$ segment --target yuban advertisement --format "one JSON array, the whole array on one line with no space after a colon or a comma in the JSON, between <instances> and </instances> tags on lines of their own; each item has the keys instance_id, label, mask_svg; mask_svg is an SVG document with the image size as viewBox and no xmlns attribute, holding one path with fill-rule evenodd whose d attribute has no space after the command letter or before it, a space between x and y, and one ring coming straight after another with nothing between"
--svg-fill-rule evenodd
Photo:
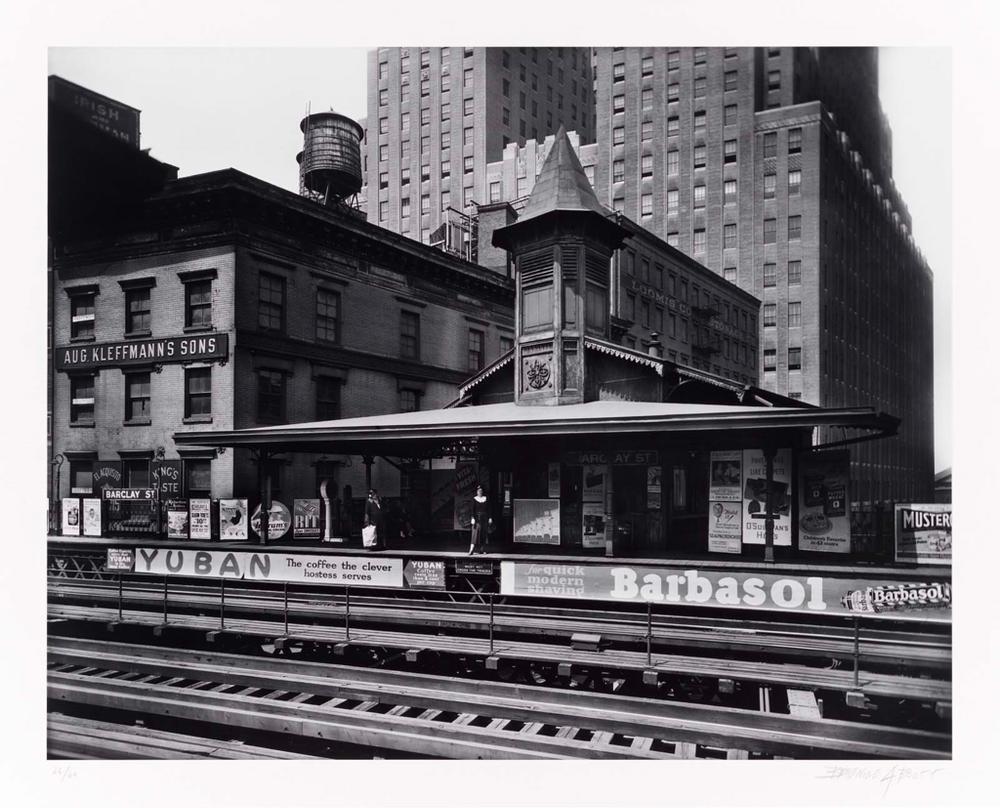
<instances>
[{"instance_id":1,"label":"yuban advertisement","mask_svg":"<svg viewBox=\"0 0 1000 808\"><path fill-rule=\"evenodd\" d=\"M709 570L617 565L539 563L504 561L501 565L501 594L509 595L674 604L719 608L884 617L901 620L951 621L951 582L917 583L845 579L822 576L788 576Z\"/></svg>"}]
</instances>

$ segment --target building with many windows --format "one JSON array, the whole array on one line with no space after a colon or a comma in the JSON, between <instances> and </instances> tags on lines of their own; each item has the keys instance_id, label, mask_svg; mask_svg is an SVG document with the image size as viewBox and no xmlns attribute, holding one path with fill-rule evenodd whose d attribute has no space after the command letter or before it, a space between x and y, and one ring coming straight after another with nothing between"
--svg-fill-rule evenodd
<instances>
[{"instance_id":1,"label":"building with many windows","mask_svg":"<svg viewBox=\"0 0 1000 808\"><path fill-rule=\"evenodd\" d=\"M933 407L931 379L933 355L932 274L913 240L908 213L891 179L891 134L877 96L877 50L869 48L598 48L595 56L597 136L594 185L599 199L762 301L760 380L765 388L823 406L874 405L902 419L899 436L855 451L852 483L854 500L930 498L933 484Z\"/></svg>"},{"instance_id":2,"label":"building with many windows","mask_svg":"<svg viewBox=\"0 0 1000 808\"><path fill-rule=\"evenodd\" d=\"M255 497L259 489L255 461L249 454L178 450L172 436L189 430L228 429L440 407L455 399L459 383L509 349L513 339L513 287L509 279L366 222L357 212L340 205L324 206L231 169L178 179L169 168L96 132L92 137L70 121L54 118L54 125L73 129L59 135L62 158L52 164L54 186L74 182L88 163L114 168L120 161L141 160L165 169L144 186L118 190L118 205L100 194L89 200L87 221L78 224L55 203L51 222L52 314L52 455L64 459L55 497L91 494L99 467L124 488L147 488L164 462L180 471L179 496ZM305 495L325 479L339 490L349 484L359 496L366 481L366 467L339 456L288 455L273 468L276 499L286 490ZM375 459L371 479L389 498L399 494L399 469Z\"/></svg>"},{"instance_id":3,"label":"building with many windows","mask_svg":"<svg viewBox=\"0 0 1000 808\"><path fill-rule=\"evenodd\" d=\"M364 145L365 197L369 221L427 244L446 218L444 212L450 208L470 214L472 204L487 202L486 164L499 159L506 144L542 138L563 126L580 133L584 143L594 140L594 106L590 48L438 48L378 48L368 54L368 104Z\"/></svg>"}]
</instances>

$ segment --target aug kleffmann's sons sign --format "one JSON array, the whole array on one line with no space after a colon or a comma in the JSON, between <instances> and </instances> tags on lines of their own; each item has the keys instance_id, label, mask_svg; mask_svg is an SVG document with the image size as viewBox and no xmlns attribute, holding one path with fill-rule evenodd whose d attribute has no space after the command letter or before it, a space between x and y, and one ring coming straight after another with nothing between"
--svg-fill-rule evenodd
<instances>
[{"instance_id":1,"label":"aug kleffmann's sons sign","mask_svg":"<svg viewBox=\"0 0 1000 808\"><path fill-rule=\"evenodd\" d=\"M186 336L60 347L55 350L55 366L57 370L68 371L128 366L199 361L224 358L228 357L228 333L212 333L193 336Z\"/></svg>"}]
</instances>

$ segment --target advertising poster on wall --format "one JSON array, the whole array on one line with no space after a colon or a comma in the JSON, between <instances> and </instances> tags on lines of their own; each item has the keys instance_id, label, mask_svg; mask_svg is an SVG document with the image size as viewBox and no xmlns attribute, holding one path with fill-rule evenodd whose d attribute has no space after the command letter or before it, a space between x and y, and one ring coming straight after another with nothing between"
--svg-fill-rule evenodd
<instances>
[{"instance_id":1,"label":"advertising poster on wall","mask_svg":"<svg viewBox=\"0 0 1000 808\"><path fill-rule=\"evenodd\" d=\"M647 508L651 510L658 510L661 508L662 496L662 467L658 465L647 466Z\"/></svg>"},{"instance_id":2,"label":"advertising poster on wall","mask_svg":"<svg viewBox=\"0 0 1000 808\"><path fill-rule=\"evenodd\" d=\"M62 535L69 536L79 536L81 528L80 504L80 500L76 498L62 498Z\"/></svg>"},{"instance_id":3,"label":"advertising poster on wall","mask_svg":"<svg viewBox=\"0 0 1000 808\"><path fill-rule=\"evenodd\" d=\"M102 501L97 498L86 498L82 500L83 510L83 535L98 537L102 535Z\"/></svg>"},{"instance_id":4,"label":"advertising poster on wall","mask_svg":"<svg viewBox=\"0 0 1000 808\"><path fill-rule=\"evenodd\" d=\"M583 548L604 548L606 541L606 526L604 510L604 504L600 502L584 502L582 506L582 518L583 522L582 543Z\"/></svg>"},{"instance_id":5,"label":"advertising poster on wall","mask_svg":"<svg viewBox=\"0 0 1000 808\"><path fill-rule=\"evenodd\" d=\"M851 547L851 520L848 502L850 457L847 450L837 451L803 453L799 458L799 506L798 521L799 531L798 548L804 550L823 552L850 553Z\"/></svg>"},{"instance_id":6,"label":"advertising poster on wall","mask_svg":"<svg viewBox=\"0 0 1000 808\"><path fill-rule=\"evenodd\" d=\"M237 540L244 541L248 539L248 501L244 499L219 499L219 537L221 541L233 541Z\"/></svg>"},{"instance_id":7,"label":"advertising poster on wall","mask_svg":"<svg viewBox=\"0 0 1000 808\"><path fill-rule=\"evenodd\" d=\"M560 545L560 501L555 499L516 499L514 503L514 542Z\"/></svg>"},{"instance_id":8,"label":"advertising poster on wall","mask_svg":"<svg viewBox=\"0 0 1000 808\"><path fill-rule=\"evenodd\" d=\"M952 565L952 537L951 504L895 504L895 557L897 562L905 562L919 564L929 564Z\"/></svg>"},{"instance_id":9,"label":"advertising poster on wall","mask_svg":"<svg viewBox=\"0 0 1000 808\"><path fill-rule=\"evenodd\" d=\"M479 481L477 463L461 461L456 464L454 476L454 530L471 530L471 524L473 509L472 501Z\"/></svg>"},{"instance_id":10,"label":"advertising poster on wall","mask_svg":"<svg viewBox=\"0 0 1000 808\"><path fill-rule=\"evenodd\" d=\"M561 467L560 463L557 462L548 464L548 492L547 494L549 498L559 498L561 493Z\"/></svg>"},{"instance_id":11,"label":"advertising poster on wall","mask_svg":"<svg viewBox=\"0 0 1000 808\"><path fill-rule=\"evenodd\" d=\"M189 534L191 539L211 540L211 499L194 498L189 501Z\"/></svg>"},{"instance_id":12,"label":"advertising poster on wall","mask_svg":"<svg viewBox=\"0 0 1000 808\"><path fill-rule=\"evenodd\" d=\"M275 540L284 536L290 528L292 523L292 516L287 506L277 500L272 500L271 507L268 512L268 540ZM261 507L257 506L250 520L251 527L259 537L262 531L261 522Z\"/></svg>"},{"instance_id":13,"label":"advertising poster on wall","mask_svg":"<svg viewBox=\"0 0 1000 808\"><path fill-rule=\"evenodd\" d=\"M320 499L295 499L293 503L293 539L308 539L321 538Z\"/></svg>"},{"instance_id":14,"label":"advertising poster on wall","mask_svg":"<svg viewBox=\"0 0 1000 808\"><path fill-rule=\"evenodd\" d=\"M742 453L739 449L732 451L711 451L710 456L710 488L709 497L710 501L727 502L739 502L741 497L742 474L741 476Z\"/></svg>"},{"instance_id":15,"label":"advertising poster on wall","mask_svg":"<svg viewBox=\"0 0 1000 808\"><path fill-rule=\"evenodd\" d=\"M603 506L605 499L607 472L608 467L604 465L583 465L583 481L582 500L585 502L599 502Z\"/></svg>"},{"instance_id":16,"label":"advertising poster on wall","mask_svg":"<svg viewBox=\"0 0 1000 808\"><path fill-rule=\"evenodd\" d=\"M174 499L166 501L167 535L169 539L185 539L189 538L189 520L188 503L186 499Z\"/></svg>"},{"instance_id":17,"label":"advertising poster on wall","mask_svg":"<svg viewBox=\"0 0 1000 808\"><path fill-rule=\"evenodd\" d=\"M768 491L765 456L762 450L743 450L742 467L742 542L749 544L765 544L766 522L764 516L769 498L774 516L774 546L791 546L791 449L779 449L774 454L772 482Z\"/></svg>"},{"instance_id":18,"label":"advertising poster on wall","mask_svg":"<svg viewBox=\"0 0 1000 808\"><path fill-rule=\"evenodd\" d=\"M739 502L711 502L709 510L708 540L708 548L710 552L732 553L737 554L741 553L741 534L742 522Z\"/></svg>"}]
</instances>

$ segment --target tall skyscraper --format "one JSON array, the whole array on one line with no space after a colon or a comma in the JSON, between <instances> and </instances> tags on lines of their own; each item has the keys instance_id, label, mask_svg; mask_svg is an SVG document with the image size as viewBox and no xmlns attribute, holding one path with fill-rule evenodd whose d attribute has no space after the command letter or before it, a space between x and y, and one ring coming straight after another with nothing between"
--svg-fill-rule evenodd
<instances>
[{"instance_id":1,"label":"tall skyscraper","mask_svg":"<svg viewBox=\"0 0 1000 808\"><path fill-rule=\"evenodd\" d=\"M898 438L856 448L851 494L855 500L929 498L933 492L933 333L932 276L910 233L910 217L891 179L891 134L879 102L877 50L869 48L660 48L597 48L595 55L597 153L595 183L598 198L762 300L760 379L765 388L823 406L873 405L903 419Z\"/></svg>"},{"instance_id":2,"label":"tall skyscraper","mask_svg":"<svg viewBox=\"0 0 1000 808\"><path fill-rule=\"evenodd\" d=\"M364 147L365 195L368 221L426 243L444 220L443 213L449 207L472 214L472 204L488 202L486 179L487 162L499 160L507 143L543 139L561 126L579 133L584 143L594 141L594 104L590 48L380 48L368 54L368 109Z\"/></svg>"}]
</instances>

